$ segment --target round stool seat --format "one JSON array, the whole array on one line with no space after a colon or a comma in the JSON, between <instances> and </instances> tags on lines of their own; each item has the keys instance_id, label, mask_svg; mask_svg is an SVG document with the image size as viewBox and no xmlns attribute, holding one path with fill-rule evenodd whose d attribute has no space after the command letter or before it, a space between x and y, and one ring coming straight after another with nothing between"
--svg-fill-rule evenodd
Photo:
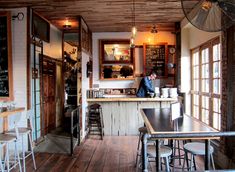
<instances>
[{"instance_id":1,"label":"round stool seat","mask_svg":"<svg viewBox=\"0 0 235 172\"><path fill-rule=\"evenodd\" d=\"M140 133L147 133L147 128L145 127L141 127L138 129Z\"/></svg>"},{"instance_id":2,"label":"round stool seat","mask_svg":"<svg viewBox=\"0 0 235 172\"><path fill-rule=\"evenodd\" d=\"M205 143L195 142L191 142L193 143L188 143L184 145L184 148L186 151L196 155L205 155ZM214 152L214 149L211 145L210 148L210 154Z\"/></svg>"},{"instance_id":3,"label":"round stool seat","mask_svg":"<svg viewBox=\"0 0 235 172\"><path fill-rule=\"evenodd\" d=\"M172 149L166 146L160 146L160 151L159 149L160 155L161 158L170 156L172 153ZM149 145L147 148L147 153L149 157L154 158L156 157L156 146L154 145Z\"/></svg>"}]
</instances>

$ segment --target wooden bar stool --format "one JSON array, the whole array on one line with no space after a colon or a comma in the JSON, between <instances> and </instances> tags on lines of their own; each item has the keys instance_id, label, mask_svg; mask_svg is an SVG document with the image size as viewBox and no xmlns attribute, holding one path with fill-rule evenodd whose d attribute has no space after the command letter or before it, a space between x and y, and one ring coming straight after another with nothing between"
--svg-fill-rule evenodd
<instances>
[{"instance_id":1,"label":"wooden bar stool","mask_svg":"<svg viewBox=\"0 0 235 172\"><path fill-rule=\"evenodd\" d=\"M20 172L22 172L21 166L19 153L17 147L18 139L17 128L16 131L16 136L14 136L7 134L0 134L0 144L5 145L6 149L5 156L3 163L3 165L1 160L2 167L0 167L4 169L3 172L4 170L5 172L5 167L7 172L8 172L12 169L18 165L19 167ZM9 145L9 144L13 143L14 143L15 150L14 153L14 160L12 161L10 160ZM3 147L4 146L0 147L3 148Z\"/></svg>"},{"instance_id":2,"label":"wooden bar stool","mask_svg":"<svg viewBox=\"0 0 235 172\"><path fill-rule=\"evenodd\" d=\"M26 172L25 161L25 159L31 155L32 157L34 168L36 171L36 165L34 153L33 148L32 133L33 129L32 120L32 111L30 110L28 110L26 114L27 119L29 123L29 127L18 127L19 137L21 138L22 142L22 156L19 158L22 159L23 163L23 171ZM25 136L28 137L29 141L30 150L26 156L25 144L24 140ZM13 129L8 131L5 133L15 135L15 130Z\"/></svg>"},{"instance_id":3,"label":"wooden bar stool","mask_svg":"<svg viewBox=\"0 0 235 172\"><path fill-rule=\"evenodd\" d=\"M100 105L96 103L91 105L88 108L88 125L89 133L88 131L89 136L91 134L95 135L98 134L100 135L102 140L103 140L104 132L103 127L104 129L103 120L102 109L101 105Z\"/></svg>"},{"instance_id":4,"label":"wooden bar stool","mask_svg":"<svg viewBox=\"0 0 235 172\"><path fill-rule=\"evenodd\" d=\"M135 166L136 168L140 155L141 157L141 146L140 148L141 139L143 135L143 134L147 133L147 128L145 127L141 127L137 130L139 131L139 135L137 149L136 159Z\"/></svg>"},{"instance_id":5,"label":"wooden bar stool","mask_svg":"<svg viewBox=\"0 0 235 172\"><path fill-rule=\"evenodd\" d=\"M196 169L196 165L194 164L193 166L194 159L195 161L195 156L197 155L201 155L205 156L205 143L196 142L192 142L190 143L186 143L184 146L185 156L183 166L183 171L184 169L185 162L188 158L187 157L187 153L190 153L191 155L190 163L190 167L186 167L191 171L192 171L194 166L195 171ZM215 168L213 156L214 149L211 145L210 148L209 153L211 158L213 170L215 170Z\"/></svg>"}]
</instances>

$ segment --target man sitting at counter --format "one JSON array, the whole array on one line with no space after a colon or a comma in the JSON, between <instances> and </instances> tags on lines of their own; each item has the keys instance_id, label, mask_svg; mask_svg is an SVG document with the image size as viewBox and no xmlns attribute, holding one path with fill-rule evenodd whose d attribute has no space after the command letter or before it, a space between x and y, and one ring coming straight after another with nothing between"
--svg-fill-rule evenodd
<instances>
[{"instance_id":1,"label":"man sitting at counter","mask_svg":"<svg viewBox=\"0 0 235 172\"><path fill-rule=\"evenodd\" d=\"M152 80L155 80L157 76L155 72L151 72L149 76L146 76L143 78L142 79L139 86L136 96L139 97L146 97L150 96L151 93L154 94L154 90L152 82Z\"/></svg>"}]
</instances>

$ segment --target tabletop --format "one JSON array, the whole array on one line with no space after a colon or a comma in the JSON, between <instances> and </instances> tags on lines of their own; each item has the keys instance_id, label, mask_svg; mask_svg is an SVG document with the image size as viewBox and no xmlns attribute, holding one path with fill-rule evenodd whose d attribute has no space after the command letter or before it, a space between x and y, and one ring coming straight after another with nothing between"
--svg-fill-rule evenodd
<instances>
[{"instance_id":1,"label":"tabletop","mask_svg":"<svg viewBox=\"0 0 235 172\"><path fill-rule=\"evenodd\" d=\"M22 112L26 109L23 107L17 107L11 110L9 110L2 112L0 112L0 117L6 117L13 114L20 112Z\"/></svg>"},{"instance_id":2,"label":"tabletop","mask_svg":"<svg viewBox=\"0 0 235 172\"><path fill-rule=\"evenodd\" d=\"M2 112L0 112L0 118L3 118L3 131L7 131L8 129L8 116L13 115L20 112L22 112L26 109L23 107L17 107L11 110L9 110Z\"/></svg>"},{"instance_id":3,"label":"tabletop","mask_svg":"<svg viewBox=\"0 0 235 172\"><path fill-rule=\"evenodd\" d=\"M185 114L179 118L173 121L171 119L171 110L170 108L166 108L158 109L153 108L151 109L141 109L141 113L144 120L146 126L148 130L149 134L172 133L191 133L196 132L194 133L203 132L220 132L202 122L197 119L192 117Z\"/></svg>"}]
</instances>

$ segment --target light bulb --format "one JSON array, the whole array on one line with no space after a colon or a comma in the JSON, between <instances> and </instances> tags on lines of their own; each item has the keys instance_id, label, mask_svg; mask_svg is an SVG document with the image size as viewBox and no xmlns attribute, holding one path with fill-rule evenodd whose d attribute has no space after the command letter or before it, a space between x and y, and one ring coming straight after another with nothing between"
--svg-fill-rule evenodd
<instances>
[{"instance_id":1,"label":"light bulb","mask_svg":"<svg viewBox=\"0 0 235 172\"><path fill-rule=\"evenodd\" d=\"M206 11L210 10L212 6L212 2L209 0L205 0L202 4L202 9Z\"/></svg>"},{"instance_id":2,"label":"light bulb","mask_svg":"<svg viewBox=\"0 0 235 172\"><path fill-rule=\"evenodd\" d=\"M137 33L137 29L134 25L132 28L132 36L135 37Z\"/></svg>"},{"instance_id":3,"label":"light bulb","mask_svg":"<svg viewBox=\"0 0 235 172\"><path fill-rule=\"evenodd\" d=\"M132 36L130 39L130 46L131 48L135 47L134 41L134 37Z\"/></svg>"}]
</instances>

